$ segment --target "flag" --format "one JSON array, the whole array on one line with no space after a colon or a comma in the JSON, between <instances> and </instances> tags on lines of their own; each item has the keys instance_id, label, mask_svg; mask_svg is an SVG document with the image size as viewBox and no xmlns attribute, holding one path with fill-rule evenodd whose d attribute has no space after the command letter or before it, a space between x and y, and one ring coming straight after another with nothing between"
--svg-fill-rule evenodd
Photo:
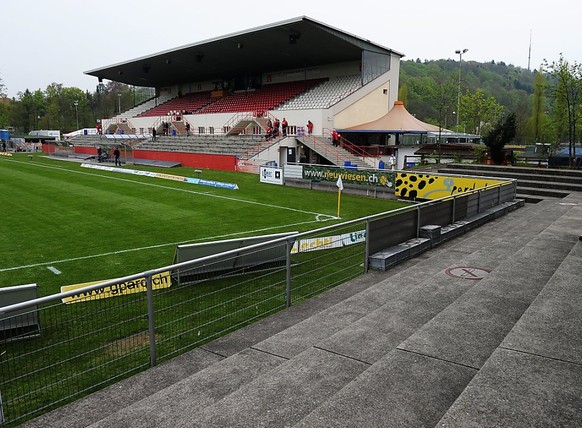
<instances>
[{"instance_id":1,"label":"flag","mask_svg":"<svg viewBox=\"0 0 582 428\"><path fill-rule=\"evenodd\" d=\"M339 175L337 180L336 185L338 188L338 199L337 216L338 220L340 217L340 207L341 193L343 189L343 183L341 177L341 175Z\"/></svg>"}]
</instances>

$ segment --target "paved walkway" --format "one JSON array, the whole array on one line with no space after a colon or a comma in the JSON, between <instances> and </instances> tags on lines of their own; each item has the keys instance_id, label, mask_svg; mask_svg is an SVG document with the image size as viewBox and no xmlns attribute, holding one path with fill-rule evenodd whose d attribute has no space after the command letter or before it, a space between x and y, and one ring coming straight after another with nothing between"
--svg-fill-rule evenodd
<instances>
[{"instance_id":1,"label":"paved walkway","mask_svg":"<svg viewBox=\"0 0 582 428\"><path fill-rule=\"evenodd\" d=\"M563 199L547 200L521 208L433 249L386 272L373 272L211 343L160 366L29 422L26 427L467 427L577 427L582 426L582 242L577 239L582 232L582 193L574 193Z\"/></svg>"}]
</instances>

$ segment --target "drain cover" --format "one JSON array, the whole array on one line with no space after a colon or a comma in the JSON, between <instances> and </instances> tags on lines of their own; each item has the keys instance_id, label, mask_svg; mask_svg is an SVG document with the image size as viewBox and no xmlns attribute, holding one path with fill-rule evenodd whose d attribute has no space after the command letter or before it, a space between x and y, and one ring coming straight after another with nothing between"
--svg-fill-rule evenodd
<instances>
[{"instance_id":1,"label":"drain cover","mask_svg":"<svg viewBox=\"0 0 582 428\"><path fill-rule=\"evenodd\" d=\"M457 267L453 267L449 268L444 271L449 275L453 277L464 279L473 280L479 280L485 277L485 276L492 271L489 269L474 267L461 266Z\"/></svg>"}]
</instances>

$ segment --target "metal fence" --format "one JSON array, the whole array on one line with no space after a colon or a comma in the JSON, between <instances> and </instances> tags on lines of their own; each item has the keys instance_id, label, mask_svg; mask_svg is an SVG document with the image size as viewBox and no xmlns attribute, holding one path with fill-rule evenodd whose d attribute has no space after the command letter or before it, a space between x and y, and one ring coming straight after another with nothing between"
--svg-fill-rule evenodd
<instances>
[{"instance_id":1,"label":"metal fence","mask_svg":"<svg viewBox=\"0 0 582 428\"><path fill-rule=\"evenodd\" d=\"M388 240L375 238L376 245L383 245L411 234L418 236L419 226L437 218L433 206L445 206L450 220L455 221L455 206L470 205L459 201L470 196L497 204L514 199L515 182L507 183L441 200L418 204L398 210L291 235L117 279L70 291L0 308L0 419L7 427L18 424L169 359L356 277L367 271L370 248L366 233L391 234L382 228L370 227L373 223L387 219L397 233ZM32 337L14 325L28 325L27 316L40 321L40 334Z\"/></svg>"}]
</instances>

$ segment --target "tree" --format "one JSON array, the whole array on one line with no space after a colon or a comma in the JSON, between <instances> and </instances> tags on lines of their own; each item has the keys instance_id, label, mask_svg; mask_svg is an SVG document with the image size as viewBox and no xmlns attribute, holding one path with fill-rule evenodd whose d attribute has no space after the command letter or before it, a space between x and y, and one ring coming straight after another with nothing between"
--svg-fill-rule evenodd
<instances>
[{"instance_id":1,"label":"tree","mask_svg":"<svg viewBox=\"0 0 582 428\"><path fill-rule=\"evenodd\" d=\"M6 98L7 94L6 93L6 88L1 78L0 79L0 128L4 128L10 125L10 102Z\"/></svg>"},{"instance_id":2,"label":"tree","mask_svg":"<svg viewBox=\"0 0 582 428\"><path fill-rule=\"evenodd\" d=\"M408 101L408 85L405 83L400 86L398 93L398 100L402 101L405 104L403 105L407 105Z\"/></svg>"},{"instance_id":3,"label":"tree","mask_svg":"<svg viewBox=\"0 0 582 428\"><path fill-rule=\"evenodd\" d=\"M442 129L447 127L447 118L451 116L456 104L456 85L454 76L450 74L447 76L441 74L441 75L437 77L437 85L433 87L431 92L429 94L429 101L436 114L436 122L439 128L439 133L437 142L438 146L438 162L440 163L441 150L440 149Z\"/></svg>"},{"instance_id":4,"label":"tree","mask_svg":"<svg viewBox=\"0 0 582 428\"><path fill-rule=\"evenodd\" d=\"M18 129L24 132L27 132L34 128L34 98L32 93L28 89L23 92L19 92L13 109L11 111L11 115L12 123L18 124Z\"/></svg>"},{"instance_id":5,"label":"tree","mask_svg":"<svg viewBox=\"0 0 582 428\"><path fill-rule=\"evenodd\" d=\"M6 92L6 88L5 84L4 84L2 79L0 77L0 98L5 98L7 96Z\"/></svg>"},{"instance_id":6,"label":"tree","mask_svg":"<svg viewBox=\"0 0 582 428\"><path fill-rule=\"evenodd\" d=\"M557 130L564 127L562 120L565 120L569 151L569 163L572 167L575 156L575 145L577 137L577 124L581 117L582 95L582 64L575 63L569 64L560 53L559 61L549 64L544 62L544 68L555 83L549 92L555 99L554 115L553 119L556 125Z\"/></svg>"},{"instance_id":7,"label":"tree","mask_svg":"<svg viewBox=\"0 0 582 428\"><path fill-rule=\"evenodd\" d=\"M484 143L488 148L492 159L495 164L500 164L504 161L503 150L504 146L509 143L515 138L516 132L516 118L515 113L511 113L502 120L497 122L483 138Z\"/></svg>"},{"instance_id":8,"label":"tree","mask_svg":"<svg viewBox=\"0 0 582 428\"><path fill-rule=\"evenodd\" d=\"M542 73L535 73L534 80L534 89L532 111L529 123L532 133L533 141L536 143L540 143L546 141L544 134L545 126L548 120L547 114L545 112L545 99L544 94L546 90L546 84L544 76Z\"/></svg>"},{"instance_id":9,"label":"tree","mask_svg":"<svg viewBox=\"0 0 582 428\"><path fill-rule=\"evenodd\" d=\"M461 122L466 126L465 130L471 133L478 134L486 134L491 125L498 121L503 112L503 106L496 102L495 98L491 96L487 97L482 89L478 89L474 92L466 91L461 98L460 108Z\"/></svg>"}]
</instances>

